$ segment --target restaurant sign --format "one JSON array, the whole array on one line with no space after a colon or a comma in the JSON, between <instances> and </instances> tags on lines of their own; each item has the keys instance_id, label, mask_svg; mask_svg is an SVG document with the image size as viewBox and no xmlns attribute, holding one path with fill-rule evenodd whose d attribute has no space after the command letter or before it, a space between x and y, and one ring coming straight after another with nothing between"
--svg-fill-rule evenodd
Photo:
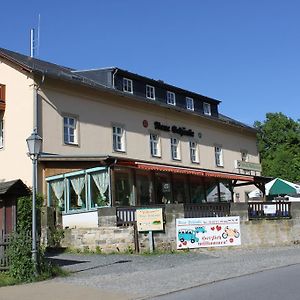
<instances>
[{"instance_id":1,"label":"restaurant sign","mask_svg":"<svg viewBox=\"0 0 300 300\"><path fill-rule=\"evenodd\" d=\"M194 133L191 129L187 129L184 127L179 127L174 125L172 126L165 125L160 123L161 122L156 121L155 123L154 121L154 127L155 129L178 134L181 136L189 136L194 137Z\"/></svg>"},{"instance_id":2,"label":"restaurant sign","mask_svg":"<svg viewBox=\"0 0 300 300\"><path fill-rule=\"evenodd\" d=\"M177 219L176 222L177 249L197 248L212 247L237 246L241 244L240 220L239 216L231 216L229 217L221 217L199 218L189 218Z\"/></svg>"},{"instance_id":3,"label":"restaurant sign","mask_svg":"<svg viewBox=\"0 0 300 300\"><path fill-rule=\"evenodd\" d=\"M239 160L235 160L235 168L240 169L251 171L261 172L262 170L261 164L257 163L247 162Z\"/></svg>"},{"instance_id":4,"label":"restaurant sign","mask_svg":"<svg viewBox=\"0 0 300 300\"><path fill-rule=\"evenodd\" d=\"M136 214L137 228L139 232L152 231L159 231L163 230L163 219L162 208L146 208L144 209L138 209L136 210Z\"/></svg>"}]
</instances>

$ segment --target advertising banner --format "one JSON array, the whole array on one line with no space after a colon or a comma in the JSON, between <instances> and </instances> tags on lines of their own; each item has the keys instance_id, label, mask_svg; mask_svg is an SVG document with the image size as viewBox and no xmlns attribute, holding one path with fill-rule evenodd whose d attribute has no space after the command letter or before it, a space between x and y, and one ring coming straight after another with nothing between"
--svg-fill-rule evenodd
<instances>
[{"instance_id":1,"label":"advertising banner","mask_svg":"<svg viewBox=\"0 0 300 300\"><path fill-rule=\"evenodd\" d=\"M239 216L233 216L229 217L221 217L199 218L189 218L177 219L176 222L177 249L197 248L208 247L215 247L234 246L241 245L240 220Z\"/></svg>"},{"instance_id":2,"label":"advertising banner","mask_svg":"<svg viewBox=\"0 0 300 300\"><path fill-rule=\"evenodd\" d=\"M147 208L145 209L138 209L136 210L136 214L137 228L139 232L148 231L159 231L163 230L163 219L162 208Z\"/></svg>"}]
</instances>

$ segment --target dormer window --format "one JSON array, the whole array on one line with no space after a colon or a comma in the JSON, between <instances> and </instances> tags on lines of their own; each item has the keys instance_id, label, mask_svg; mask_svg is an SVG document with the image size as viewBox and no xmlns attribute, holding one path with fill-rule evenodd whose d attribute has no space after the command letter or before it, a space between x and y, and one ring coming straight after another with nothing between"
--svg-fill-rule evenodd
<instances>
[{"instance_id":1,"label":"dormer window","mask_svg":"<svg viewBox=\"0 0 300 300\"><path fill-rule=\"evenodd\" d=\"M175 107L176 103L175 93L168 91L167 92L167 104L174 105Z\"/></svg>"},{"instance_id":2,"label":"dormer window","mask_svg":"<svg viewBox=\"0 0 300 300\"><path fill-rule=\"evenodd\" d=\"M210 117L211 113L211 105L209 103L205 103L204 101L203 106L203 111L205 115L209 115Z\"/></svg>"},{"instance_id":3,"label":"dormer window","mask_svg":"<svg viewBox=\"0 0 300 300\"><path fill-rule=\"evenodd\" d=\"M123 78L123 91L129 93L133 93L133 84L132 80L127 78Z\"/></svg>"},{"instance_id":4,"label":"dormer window","mask_svg":"<svg viewBox=\"0 0 300 300\"><path fill-rule=\"evenodd\" d=\"M147 85L146 86L146 98L150 99L155 100L155 88L153 86Z\"/></svg>"},{"instance_id":5,"label":"dormer window","mask_svg":"<svg viewBox=\"0 0 300 300\"><path fill-rule=\"evenodd\" d=\"M186 98L186 109L194 111L194 102L193 98L187 97Z\"/></svg>"}]
</instances>

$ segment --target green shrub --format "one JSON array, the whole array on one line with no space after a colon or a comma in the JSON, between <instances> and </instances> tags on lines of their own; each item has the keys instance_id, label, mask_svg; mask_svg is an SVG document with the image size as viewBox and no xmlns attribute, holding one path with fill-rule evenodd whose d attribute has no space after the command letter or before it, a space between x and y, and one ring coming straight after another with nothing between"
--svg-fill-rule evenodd
<instances>
[{"instance_id":1,"label":"green shrub","mask_svg":"<svg viewBox=\"0 0 300 300\"><path fill-rule=\"evenodd\" d=\"M29 282L35 280L43 279L51 277L57 273L57 267L53 267L45 258L45 249L37 243L37 254L38 258L37 265L37 270L40 277L36 277L35 267L32 258L32 241L31 237L32 227L32 197L22 197L18 199L17 206L17 225L16 232L12 235L8 249L8 254L10 262L8 275L21 282ZM37 216L37 231L40 227L40 209L44 199L40 196L37 196L36 200Z\"/></svg>"}]
</instances>

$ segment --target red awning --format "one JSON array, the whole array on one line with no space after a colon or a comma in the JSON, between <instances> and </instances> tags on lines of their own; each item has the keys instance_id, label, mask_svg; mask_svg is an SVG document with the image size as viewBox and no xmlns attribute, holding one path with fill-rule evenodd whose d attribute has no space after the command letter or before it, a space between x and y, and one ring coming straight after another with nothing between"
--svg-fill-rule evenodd
<instances>
[{"instance_id":1,"label":"red awning","mask_svg":"<svg viewBox=\"0 0 300 300\"><path fill-rule=\"evenodd\" d=\"M168 166L149 163L145 163L130 161L120 161L119 160L118 165L129 166L135 167L135 168L144 170L148 170L164 172L169 172L179 174L185 174L198 176L205 177L225 179L233 180L246 181L254 181L254 177L252 176L243 175L226 173L202 170L198 170L189 168L185 168L172 166Z\"/></svg>"}]
</instances>

